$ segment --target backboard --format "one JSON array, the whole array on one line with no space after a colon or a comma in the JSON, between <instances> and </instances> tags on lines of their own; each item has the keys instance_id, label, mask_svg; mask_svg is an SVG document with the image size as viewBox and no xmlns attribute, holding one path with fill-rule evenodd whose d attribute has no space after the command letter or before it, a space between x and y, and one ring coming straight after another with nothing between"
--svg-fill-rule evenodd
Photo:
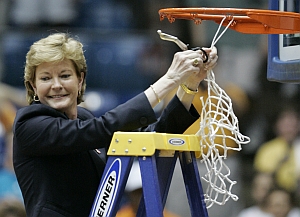
<instances>
[{"instance_id":1,"label":"backboard","mask_svg":"<svg viewBox=\"0 0 300 217\"><path fill-rule=\"evenodd\" d=\"M267 80L285 83L300 83L300 33L294 33L292 34L270 34L268 37L268 59ZM272 10L287 11L300 13L300 4L299 0L269 0L269 9Z\"/></svg>"}]
</instances>

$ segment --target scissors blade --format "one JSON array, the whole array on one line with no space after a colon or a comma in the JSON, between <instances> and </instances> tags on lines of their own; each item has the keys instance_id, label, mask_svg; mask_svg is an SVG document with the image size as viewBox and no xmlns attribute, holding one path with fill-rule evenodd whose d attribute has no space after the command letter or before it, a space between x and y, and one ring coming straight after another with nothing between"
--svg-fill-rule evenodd
<instances>
[{"instance_id":1,"label":"scissors blade","mask_svg":"<svg viewBox=\"0 0 300 217\"><path fill-rule=\"evenodd\" d=\"M178 37L174 36L164 33L160 30L157 30L157 32L160 36L161 39L164 40L170 41L175 43L179 46L181 50L188 50L188 46L177 38Z\"/></svg>"}]
</instances>

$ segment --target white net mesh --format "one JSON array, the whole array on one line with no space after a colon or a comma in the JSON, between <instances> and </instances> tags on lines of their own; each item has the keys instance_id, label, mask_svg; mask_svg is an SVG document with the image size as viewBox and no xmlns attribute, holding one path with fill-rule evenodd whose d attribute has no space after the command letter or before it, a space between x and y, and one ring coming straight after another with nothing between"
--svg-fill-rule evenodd
<instances>
[{"instance_id":1,"label":"white net mesh","mask_svg":"<svg viewBox=\"0 0 300 217\"><path fill-rule=\"evenodd\" d=\"M207 171L205 175L201 177L208 185L204 197L208 208L212 206L215 203L222 205L230 198L237 201L238 197L231 192L233 186L237 182L230 180L230 170L224 161L227 157L228 150L241 151L241 144L245 144L250 141L249 137L242 135L239 130L238 120L234 113L231 100L224 90L216 84L213 71L211 69L206 80L208 83L208 96L205 102L202 97L200 98L203 108L201 114L200 128L197 134L200 138L200 144L202 152L202 158L201 162L205 164ZM229 140L233 140L237 145L237 147L227 146L226 142ZM217 138L221 138L221 140L217 140ZM215 141L223 141L218 143ZM221 148L223 152L219 152Z\"/></svg>"},{"instance_id":2,"label":"white net mesh","mask_svg":"<svg viewBox=\"0 0 300 217\"><path fill-rule=\"evenodd\" d=\"M225 204L229 199L238 200L238 196L232 193L232 189L236 182L230 179L230 168L226 165L224 161L227 157L228 150L241 151L241 144L246 144L250 142L250 138L241 134L239 128L238 119L234 113L232 103L230 98L226 93L215 81L215 77L213 71L209 70L207 75L208 91L208 98L204 101L203 97L200 98L203 108L201 114L200 128L197 134L200 138L200 144L202 152L202 158L201 162L205 164L207 171L205 175L201 177L208 185L204 197L208 209L215 203L221 205ZM227 29L233 20L228 25L219 37L216 40L216 37L225 18L224 18L220 25L214 38L212 44L213 47ZM232 140L235 143L237 147L227 146L228 140Z\"/></svg>"},{"instance_id":3,"label":"white net mesh","mask_svg":"<svg viewBox=\"0 0 300 217\"><path fill-rule=\"evenodd\" d=\"M230 168L226 165L224 161L227 157L228 151L241 151L241 144L246 144L250 142L250 138L241 134L239 130L238 120L233 110L233 106L230 98L222 88L216 83L214 74L212 70L209 70L207 74L208 91L208 95L205 101L203 97L200 98L202 105L200 128L196 134L199 136L202 153L202 158L201 162L205 164L207 171L201 178L208 183L208 186L204 196L207 208L209 208L214 204L224 205L229 199L238 200L238 196L232 193L232 189L236 182L230 179ZM175 42L182 50L186 50L188 48L177 37L166 34L158 30L161 39ZM234 20L232 19L218 37L217 36L226 17L221 22L212 42L211 47L213 47L225 32ZM236 144L236 146L232 147L232 142ZM227 145L229 142L231 145Z\"/></svg>"}]
</instances>

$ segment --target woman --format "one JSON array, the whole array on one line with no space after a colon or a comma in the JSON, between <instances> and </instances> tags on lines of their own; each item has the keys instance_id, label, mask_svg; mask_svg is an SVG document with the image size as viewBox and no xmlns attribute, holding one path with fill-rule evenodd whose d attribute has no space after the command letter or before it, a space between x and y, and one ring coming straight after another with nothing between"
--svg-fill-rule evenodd
<instances>
[{"instance_id":1,"label":"woman","mask_svg":"<svg viewBox=\"0 0 300 217\"><path fill-rule=\"evenodd\" d=\"M28 216L88 216L105 166L97 150L103 148L107 150L114 131L151 131L171 133L181 133L200 116L191 104L199 83L205 78L207 69L215 66L217 58L217 49L205 49L209 57L209 61L203 65L203 52L189 50L175 54L171 65L166 74L142 93L100 117L95 117L87 110L78 106L83 100L86 85L85 81L87 69L81 43L65 34L61 33L56 33L34 43L27 54L24 77L27 94L27 100L30 105L19 110L14 123L14 166L17 177L24 199L26 210ZM160 118L156 120L153 108L173 89L179 86L177 94L164 110Z\"/></svg>"}]
</instances>

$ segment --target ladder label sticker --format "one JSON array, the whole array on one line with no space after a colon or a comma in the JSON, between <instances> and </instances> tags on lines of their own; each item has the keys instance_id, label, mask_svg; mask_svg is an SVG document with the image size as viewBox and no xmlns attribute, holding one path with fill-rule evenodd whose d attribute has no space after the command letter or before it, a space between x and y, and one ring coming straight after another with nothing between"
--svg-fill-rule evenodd
<instances>
[{"instance_id":1,"label":"ladder label sticker","mask_svg":"<svg viewBox=\"0 0 300 217\"><path fill-rule=\"evenodd\" d=\"M169 144L176 146L180 146L185 144L185 140L184 140L180 138L172 138L168 140Z\"/></svg>"},{"instance_id":2,"label":"ladder label sticker","mask_svg":"<svg viewBox=\"0 0 300 217\"><path fill-rule=\"evenodd\" d=\"M94 212L92 216L98 217L102 217L109 216L116 196L116 192L119 184L120 179L121 167L121 161L119 158L114 160L112 164L108 170L100 188L100 192L98 192L97 199L97 203L95 207Z\"/></svg>"}]
</instances>

